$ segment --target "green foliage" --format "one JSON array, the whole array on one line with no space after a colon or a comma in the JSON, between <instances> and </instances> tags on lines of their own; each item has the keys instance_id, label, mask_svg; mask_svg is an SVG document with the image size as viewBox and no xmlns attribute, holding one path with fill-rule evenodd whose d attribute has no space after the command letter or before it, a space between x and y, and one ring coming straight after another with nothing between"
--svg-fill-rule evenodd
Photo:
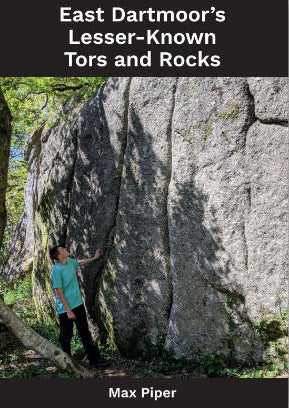
<instances>
[{"instance_id":1,"label":"green foliage","mask_svg":"<svg viewBox=\"0 0 289 408\"><path fill-rule=\"evenodd\" d=\"M224 363L220 357L221 356L212 356L205 352L202 356L200 363L200 369L210 377L219 377L223 376L224 372L224 367L225 369Z\"/></svg>"},{"instance_id":2,"label":"green foliage","mask_svg":"<svg viewBox=\"0 0 289 408\"><path fill-rule=\"evenodd\" d=\"M122 370L129 371L133 376L142 377L152 377L162 375L166 375L170 376L183 370L191 369L191 363L186 362L185 358L176 358L172 353L157 346L153 346L150 355L136 358L125 358L121 356L113 344L109 343L106 346L100 346L101 354L113 364L114 364Z\"/></svg>"},{"instance_id":3,"label":"green foliage","mask_svg":"<svg viewBox=\"0 0 289 408\"><path fill-rule=\"evenodd\" d=\"M59 108L64 101L73 95L80 100L84 100L88 98L108 79L104 77L6 77L1 77L0 83L4 96L7 102L13 118L12 141L13 148L23 149L25 141L25 137L29 134L45 121L52 122L57 116L59 112Z\"/></svg>"},{"instance_id":4,"label":"green foliage","mask_svg":"<svg viewBox=\"0 0 289 408\"><path fill-rule=\"evenodd\" d=\"M72 353L75 359L76 359L79 361L86 359L86 356L84 348L80 338L74 327L74 336L71 343L71 347Z\"/></svg>"},{"instance_id":5,"label":"green foliage","mask_svg":"<svg viewBox=\"0 0 289 408\"><path fill-rule=\"evenodd\" d=\"M185 367L186 363L185 359L181 358L177 359L172 353L166 350L162 349L163 350L155 350L158 352L152 352L150 359L142 358L136 359L132 361L135 366L136 372L142 376L146 377L147 375L148 377L156 373L160 373L166 375L168 375L174 372L179 371Z\"/></svg>"},{"instance_id":6,"label":"green foliage","mask_svg":"<svg viewBox=\"0 0 289 408\"><path fill-rule=\"evenodd\" d=\"M0 277L0 293L2 294L5 304L12 306L14 311L20 318L24 319L27 324L30 325L36 320L35 306L32 295L32 289L31 276L27 276L20 280L19 280L11 286L7 286Z\"/></svg>"},{"instance_id":7,"label":"green foliage","mask_svg":"<svg viewBox=\"0 0 289 408\"><path fill-rule=\"evenodd\" d=\"M12 135L11 152L9 164L8 179L8 186L6 198L7 218L7 224L4 236L3 249L7 244L14 228L20 216L24 210L24 185L26 180L27 174L26 164L23 158L24 145L28 135L35 131L39 126L45 124L49 128L59 116L60 108L64 101L73 96L78 101L87 99L106 81L107 77L0 77L0 86L12 115ZM3 253L1 258L5 258L5 253Z\"/></svg>"},{"instance_id":8,"label":"green foliage","mask_svg":"<svg viewBox=\"0 0 289 408\"><path fill-rule=\"evenodd\" d=\"M263 344L267 347L273 342L278 342L278 339L288 336L288 309L282 310L281 305L281 297L282 296L278 295L276 300L276 304L279 310L279 316L272 318L265 318L265 317L255 324L253 328L258 337L262 340Z\"/></svg>"},{"instance_id":9,"label":"green foliage","mask_svg":"<svg viewBox=\"0 0 289 408\"><path fill-rule=\"evenodd\" d=\"M222 376L225 376L233 378L266 378L287 377L288 369L288 363L284 362L279 363L263 364L262 365L249 369L231 368L227 368L223 371Z\"/></svg>"},{"instance_id":10,"label":"green foliage","mask_svg":"<svg viewBox=\"0 0 289 408\"><path fill-rule=\"evenodd\" d=\"M288 310L282 311L279 306L280 316L273 318L261 319L258 323L254 324L248 319L244 319L252 328L265 347L266 358L266 362L260 365L256 365L256 361L248 362L244 365L236 361L233 354L229 355L227 359L220 356L214 356L204 353L200 365L200 369L204 371L209 377L225 377L248 378L263 378L286 377L288 370L288 350L286 344L288 317ZM229 328L233 328L233 310L237 300L231 296L228 296L226 302L226 308L228 315L228 320ZM233 343L239 339L232 338L230 332L228 340L231 350L233 349Z\"/></svg>"},{"instance_id":11,"label":"green foliage","mask_svg":"<svg viewBox=\"0 0 289 408\"><path fill-rule=\"evenodd\" d=\"M36 320L36 316L34 314L34 319L29 322L29 326L39 334L51 342L58 345L58 341L59 333L55 326L51 325L50 323Z\"/></svg>"},{"instance_id":12,"label":"green foliage","mask_svg":"<svg viewBox=\"0 0 289 408\"><path fill-rule=\"evenodd\" d=\"M269 342L274 341L283 336L287 334L283 327L283 323L282 320L278 319L274 319L268 320L263 319L255 325L255 332L265 345L269 345Z\"/></svg>"},{"instance_id":13,"label":"green foliage","mask_svg":"<svg viewBox=\"0 0 289 408\"><path fill-rule=\"evenodd\" d=\"M210 377L219 377L242 378L265 378L286 377L288 370L288 364L285 360L281 361L274 362L272 359L266 363L249 368L241 365L235 365L232 367L227 367L218 356L210 356L205 354L202 359L200 365L200 369Z\"/></svg>"},{"instance_id":14,"label":"green foliage","mask_svg":"<svg viewBox=\"0 0 289 408\"><path fill-rule=\"evenodd\" d=\"M31 276L26 276L23 280L19 281L15 287L11 288L6 288L3 290L4 294L4 301L7 305L11 305L14 304L19 301L23 301L31 298L32 294Z\"/></svg>"}]
</instances>

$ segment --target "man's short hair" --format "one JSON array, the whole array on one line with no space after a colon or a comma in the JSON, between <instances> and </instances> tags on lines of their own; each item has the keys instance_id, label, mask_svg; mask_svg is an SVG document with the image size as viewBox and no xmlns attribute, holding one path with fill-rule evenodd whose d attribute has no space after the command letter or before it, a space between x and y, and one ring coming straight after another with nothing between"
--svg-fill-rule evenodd
<instances>
[{"instance_id":1,"label":"man's short hair","mask_svg":"<svg viewBox=\"0 0 289 408\"><path fill-rule=\"evenodd\" d=\"M49 253L52 260L57 260L58 252L58 248L62 247L58 245L56 246L55 246L51 248L50 247Z\"/></svg>"}]
</instances>

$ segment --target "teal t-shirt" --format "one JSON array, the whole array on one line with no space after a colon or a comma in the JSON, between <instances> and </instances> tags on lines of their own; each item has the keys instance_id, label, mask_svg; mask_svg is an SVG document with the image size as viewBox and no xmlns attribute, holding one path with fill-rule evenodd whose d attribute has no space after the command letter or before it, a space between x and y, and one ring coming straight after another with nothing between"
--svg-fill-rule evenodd
<instances>
[{"instance_id":1,"label":"teal t-shirt","mask_svg":"<svg viewBox=\"0 0 289 408\"><path fill-rule=\"evenodd\" d=\"M52 270L52 283L53 289L59 288L63 288L63 293L67 301L70 308L72 309L83 304L76 272L79 267L78 261L72 259L68 257L67 259L67 263L65 264L56 263ZM65 313L66 311L56 293L56 308L58 314Z\"/></svg>"}]
</instances>

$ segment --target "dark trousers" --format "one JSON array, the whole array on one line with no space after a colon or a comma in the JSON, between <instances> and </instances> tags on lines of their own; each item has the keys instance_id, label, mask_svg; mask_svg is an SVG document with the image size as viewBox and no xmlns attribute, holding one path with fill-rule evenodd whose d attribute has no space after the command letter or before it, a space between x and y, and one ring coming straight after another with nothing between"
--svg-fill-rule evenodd
<instances>
[{"instance_id":1,"label":"dark trousers","mask_svg":"<svg viewBox=\"0 0 289 408\"><path fill-rule=\"evenodd\" d=\"M59 314L60 326L60 335L59 340L60 348L65 352L71 356L71 342L73 335L73 323L75 323L78 332L88 357L89 363L93 363L99 360L100 354L97 346L93 344L91 335L89 331L84 305L80 305L72 310L76 317L76 320L72 320L67 318L67 313L63 313Z\"/></svg>"}]
</instances>

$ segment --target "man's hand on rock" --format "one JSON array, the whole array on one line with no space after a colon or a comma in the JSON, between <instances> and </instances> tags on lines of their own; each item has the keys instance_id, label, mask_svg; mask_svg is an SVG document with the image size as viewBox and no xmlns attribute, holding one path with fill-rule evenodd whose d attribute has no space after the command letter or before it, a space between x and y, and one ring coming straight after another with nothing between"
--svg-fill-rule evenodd
<instances>
[{"instance_id":1,"label":"man's hand on rock","mask_svg":"<svg viewBox=\"0 0 289 408\"><path fill-rule=\"evenodd\" d=\"M93 258L93 260L96 260L100 258L101 254L100 249L97 249Z\"/></svg>"}]
</instances>

